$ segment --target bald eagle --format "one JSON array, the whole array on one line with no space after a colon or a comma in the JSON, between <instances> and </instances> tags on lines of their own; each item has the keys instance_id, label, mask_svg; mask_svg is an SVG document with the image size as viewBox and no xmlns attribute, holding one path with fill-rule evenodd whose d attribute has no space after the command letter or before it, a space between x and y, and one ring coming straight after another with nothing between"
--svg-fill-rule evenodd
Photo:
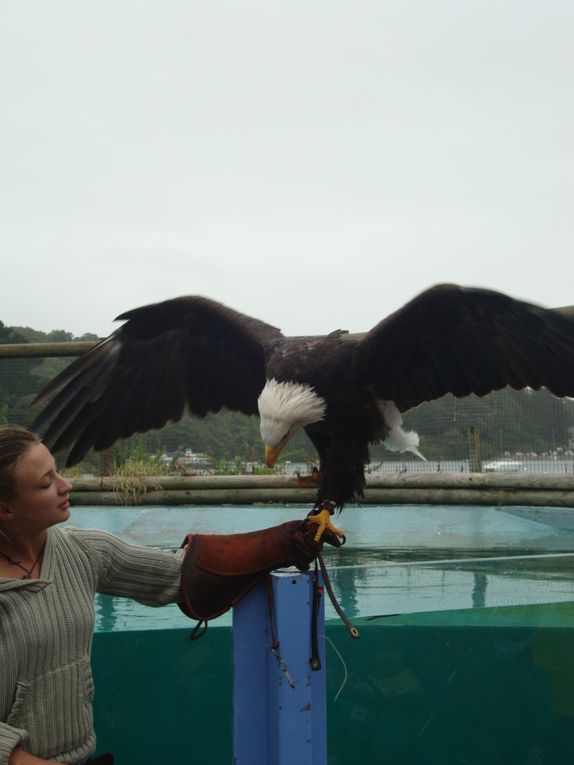
<instances>
[{"instance_id":1,"label":"bald eagle","mask_svg":"<svg viewBox=\"0 0 574 765\"><path fill-rule=\"evenodd\" d=\"M401 413L446 394L483 396L502 387L539 389L542 385L557 396L574 396L574 319L492 291L446 284L430 288L360 337L337 330L326 336L286 338L279 329L200 296L182 297L128 311L117 318L126 323L59 374L38 396L38 401L56 393L34 424L53 451L70 449L67 465L77 464L91 448L102 451L117 440L180 420L186 408L198 418L225 408L259 417L267 464L273 467L284 446L303 428L318 452L320 481L316 508L324 513L362 496L365 485L364 466L369 460L369 445L382 441L391 449L419 454L417 434L403 431Z\"/></svg>"}]
</instances>

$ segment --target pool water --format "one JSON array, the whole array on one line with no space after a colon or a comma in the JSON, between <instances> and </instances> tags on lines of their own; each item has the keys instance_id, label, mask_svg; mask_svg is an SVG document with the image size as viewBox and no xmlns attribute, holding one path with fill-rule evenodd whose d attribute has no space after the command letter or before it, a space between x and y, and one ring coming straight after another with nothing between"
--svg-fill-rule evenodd
<instances>
[{"instance_id":1,"label":"pool water","mask_svg":"<svg viewBox=\"0 0 574 765\"><path fill-rule=\"evenodd\" d=\"M324 555L336 595L351 619L516 605L574 602L574 530L565 509L539 508L533 521L532 508L513 508L402 505L390 506L347 507L336 522L347 534L347 544L339 550L327 548ZM305 516L307 506L283 506L166 507L126 508L85 507L74 509L69 523L77 527L106 529L132 543L177 549L188 531L200 533L234 533L255 530ZM174 605L155 610L125 599L98 596L96 603L97 629L102 632L187 627L190 621ZM218 618L217 625L231 624L230 613ZM328 602L326 612L327 619L336 617Z\"/></svg>"}]
</instances>

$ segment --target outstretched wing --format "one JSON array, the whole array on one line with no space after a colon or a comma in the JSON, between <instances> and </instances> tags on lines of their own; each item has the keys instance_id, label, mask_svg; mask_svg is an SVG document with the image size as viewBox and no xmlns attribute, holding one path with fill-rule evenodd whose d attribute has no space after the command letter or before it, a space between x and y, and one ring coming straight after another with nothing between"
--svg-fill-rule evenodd
<instances>
[{"instance_id":1,"label":"outstretched wing","mask_svg":"<svg viewBox=\"0 0 574 765\"><path fill-rule=\"evenodd\" d=\"M426 401L432 401L449 392L460 398L472 393L481 396L506 386L538 389L543 386L558 396L574 396L574 321L555 312L489 290L466 288L445 284L427 290L372 329L357 345L357 360L364 376L382 399L394 401L399 409L403 412Z\"/></svg>"},{"instance_id":2,"label":"outstretched wing","mask_svg":"<svg viewBox=\"0 0 574 765\"><path fill-rule=\"evenodd\" d=\"M78 463L92 447L99 450L109 447L118 439L165 426L166 422L179 420L187 407L192 414L201 417L224 408L250 414L257 413L257 398L265 382L265 352L283 337L278 329L201 297L182 297L128 311L117 318L127 322L59 374L37 397L38 402L62 388L35 421L34 427L41 432L48 426L43 440L54 452L72 447L67 465Z\"/></svg>"}]
</instances>

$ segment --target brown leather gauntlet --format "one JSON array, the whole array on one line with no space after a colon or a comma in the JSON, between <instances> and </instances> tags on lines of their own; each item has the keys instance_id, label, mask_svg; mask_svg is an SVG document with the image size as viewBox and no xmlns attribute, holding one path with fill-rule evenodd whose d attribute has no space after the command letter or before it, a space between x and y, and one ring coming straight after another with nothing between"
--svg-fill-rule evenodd
<instances>
[{"instance_id":1,"label":"brown leather gauntlet","mask_svg":"<svg viewBox=\"0 0 574 765\"><path fill-rule=\"evenodd\" d=\"M245 596L256 583L274 568L295 565L302 570L307 570L311 561L321 552L322 544L313 540L317 528L304 521L291 521L277 526L259 531L228 535L214 535L188 534L181 547L187 547L182 567L180 608L187 616L201 621L214 619L225 612ZM336 546L341 545L336 538L326 535L325 541Z\"/></svg>"}]
</instances>

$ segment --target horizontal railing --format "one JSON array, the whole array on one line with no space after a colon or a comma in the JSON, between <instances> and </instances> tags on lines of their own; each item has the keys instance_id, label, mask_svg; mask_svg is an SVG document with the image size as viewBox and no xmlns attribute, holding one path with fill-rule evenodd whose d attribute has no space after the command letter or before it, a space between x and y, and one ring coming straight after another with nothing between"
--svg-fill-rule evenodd
<instances>
[{"instance_id":1,"label":"horizontal railing","mask_svg":"<svg viewBox=\"0 0 574 765\"><path fill-rule=\"evenodd\" d=\"M196 505L294 503L314 503L317 489L307 486L299 486L294 478L281 475L235 476L171 476L83 478L73 479L72 503L79 505ZM367 476L367 489L359 504L413 504L510 505L574 507L574 475L546 475L429 473Z\"/></svg>"},{"instance_id":2,"label":"horizontal railing","mask_svg":"<svg viewBox=\"0 0 574 765\"><path fill-rule=\"evenodd\" d=\"M79 356L93 347L104 338L96 340L80 341L12 344L0 344L0 358L52 357ZM574 319L574 306L555 307L551 310ZM346 333L341 336L345 340L359 340L367 333L361 333Z\"/></svg>"}]
</instances>

